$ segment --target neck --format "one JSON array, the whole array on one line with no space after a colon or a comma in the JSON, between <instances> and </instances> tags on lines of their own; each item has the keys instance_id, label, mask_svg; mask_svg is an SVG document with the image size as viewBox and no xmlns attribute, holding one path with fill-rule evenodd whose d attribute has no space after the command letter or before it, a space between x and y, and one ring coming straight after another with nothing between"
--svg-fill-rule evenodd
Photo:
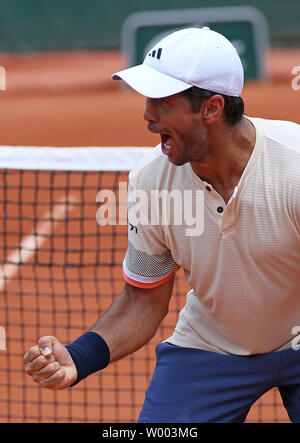
<instances>
[{"instance_id":1,"label":"neck","mask_svg":"<svg viewBox=\"0 0 300 443\"><path fill-rule=\"evenodd\" d=\"M231 192L238 183L251 155L254 148L256 136L254 126L247 118L243 117L239 123L232 127L227 127L221 122L208 133L207 152L206 156L203 161L191 162L191 165L195 173L203 180L211 184L217 192L226 194Z\"/></svg>"}]
</instances>

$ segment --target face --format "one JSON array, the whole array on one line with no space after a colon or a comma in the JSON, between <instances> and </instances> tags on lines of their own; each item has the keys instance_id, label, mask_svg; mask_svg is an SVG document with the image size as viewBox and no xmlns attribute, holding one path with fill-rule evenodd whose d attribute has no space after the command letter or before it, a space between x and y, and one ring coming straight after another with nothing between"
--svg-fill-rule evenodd
<instances>
[{"instance_id":1,"label":"face","mask_svg":"<svg viewBox=\"0 0 300 443\"><path fill-rule=\"evenodd\" d=\"M199 161L203 160L207 152L207 129L202 118L201 111L198 113L193 112L191 105L187 98L181 94L177 94L161 99L155 99L147 98L144 117L148 124L148 129L152 132L160 134L162 151L169 159L174 164L179 166L188 162Z\"/></svg>"}]
</instances>

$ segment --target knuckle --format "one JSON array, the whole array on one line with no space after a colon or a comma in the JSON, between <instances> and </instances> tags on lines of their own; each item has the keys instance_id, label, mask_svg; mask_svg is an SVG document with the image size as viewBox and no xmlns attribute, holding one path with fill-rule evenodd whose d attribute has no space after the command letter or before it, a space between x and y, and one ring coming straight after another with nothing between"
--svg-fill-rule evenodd
<instances>
[{"instance_id":1,"label":"knuckle","mask_svg":"<svg viewBox=\"0 0 300 443\"><path fill-rule=\"evenodd\" d=\"M25 367L25 373L28 375L32 375L32 370L30 366L29 365Z\"/></svg>"},{"instance_id":2,"label":"knuckle","mask_svg":"<svg viewBox=\"0 0 300 443\"><path fill-rule=\"evenodd\" d=\"M38 371L39 370L45 366L45 360L43 356L39 356L31 362L31 367L34 371Z\"/></svg>"},{"instance_id":3,"label":"knuckle","mask_svg":"<svg viewBox=\"0 0 300 443\"><path fill-rule=\"evenodd\" d=\"M23 356L24 362L31 362L33 360L41 354L40 350L38 346L32 346L24 356L24 358Z\"/></svg>"},{"instance_id":4,"label":"knuckle","mask_svg":"<svg viewBox=\"0 0 300 443\"><path fill-rule=\"evenodd\" d=\"M37 383L41 384L40 377L36 374L32 374L32 378L35 383Z\"/></svg>"},{"instance_id":5,"label":"knuckle","mask_svg":"<svg viewBox=\"0 0 300 443\"><path fill-rule=\"evenodd\" d=\"M57 371L60 367L59 363L56 361L49 363L47 367L48 371L51 372Z\"/></svg>"},{"instance_id":6,"label":"knuckle","mask_svg":"<svg viewBox=\"0 0 300 443\"><path fill-rule=\"evenodd\" d=\"M57 384L58 384L56 380L51 377L45 380L42 380L40 383L44 388L55 389L57 388Z\"/></svg>"}]
</instances>

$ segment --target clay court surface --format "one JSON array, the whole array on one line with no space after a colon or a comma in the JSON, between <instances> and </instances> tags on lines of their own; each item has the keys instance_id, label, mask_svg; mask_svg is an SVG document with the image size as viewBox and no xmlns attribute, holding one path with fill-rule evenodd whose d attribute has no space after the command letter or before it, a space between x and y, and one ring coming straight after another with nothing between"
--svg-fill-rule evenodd
<instances>
[{"instance_id":1,"label":"clay court surface","mask_svg":"<svg viewBox=\"0 0 300 443\"><path fill-rule=\"evenodd\" d=\"M84 421L123 422L136 420L154 364L154 345L170 334L179 309L183 306L185 286L181 280L176 289L182 294L172 300L171 311L160 330L150 344L132 356L107 368L101 375L95 374L72 390L57 393L39 388L23 372L21 355L31 346L40 335L56 334L62 341L74 338L97 320L98 314L110 304L112 292L116 294L122 287L122 279L119 267L113 271L105 268L100 273L101 290L104 296L97 295L97 289L92 281L94 268L88 264L81 278L81 288L70 283L67 289L62 282L64 276L59 266L64 256L57 255L56 260L58 265L56 270L40 269L40 280L38 289L30 279L35 277L28 266L17 271L29 279L21 289L27 293L32 291L32 296L26 296L23 300L17 293L20 288L20 281L9 281L4 299L4 308L0 310L0 325L8 322L7 333L7 351L0 351L0 370L4 372L0 392L0 421L60 421ZM18 146L54 146L61 147L94 146L155 146L159 141L158 137L149 133L143 120L144 98L112 82L90 88L78 87L62 89L35 90L9 91L1 93L0 144ZM290 77L281 82L252 82L247 84L243 94L247 115L275 119L291 120L300 123L300 91L293 91ZM274 392L269 392L250 412L248 421L288 421L286 414L280 405L281 401ZM96 206L88 211L90 219L85 226L87 232L94 233L98 228L94 219ZM117 245L119 252L114 258L121 263L127 235L123 232ZM90 181L91 190L95 182L95 189L88 192L85 197L94 203L96 192L96 183L92 177ZM100 244L105 250L116 246L105 240ZM11 244L17 247L20 237L11 235ZM24 200L32 201L33 197L29 191L22 194ZM57 227L58 234L66 231L66 225L62 224ZM81 226L69 225L72 234ZM59 293L56 299L49 297L50 291ZM40 251L39 261L47 256L47 252ZM27 175L28 183L34 182L33 176ZM46 194L40 194L40 202L47 198ZM89 298L84 300L84 291L90 293ZM47 278L52 282L51 291L47 282ZM92 246L87 239L86 248ZM72 281L72 272L72 268L68 277ZM1 259L6 259L2 250ZM83 260L92 260L91 255ZM38 290L39 298L34 294Z\"/></svg>"},{"instance_id":2,"label":"clay court surface","mask_svg":"<svg viewBox=\"0 0 300 443\"><path fill-rule=\"evenodd\" d=\"M143 120L144 98L120 87L112 81L111 89L103 88L88 90L70 90L57 92L53 91L29 93L31 91L15 93L3 92L1 98L0 140L2 145L61 146L152 146L159 142L159 138L147 131L146 124ZM281 83L253 82L246 85L243 95L247 115L276 119L290 120L300 123L300 91L294 91L291 85L292 77Z\"/></svg>"}]
</instances>

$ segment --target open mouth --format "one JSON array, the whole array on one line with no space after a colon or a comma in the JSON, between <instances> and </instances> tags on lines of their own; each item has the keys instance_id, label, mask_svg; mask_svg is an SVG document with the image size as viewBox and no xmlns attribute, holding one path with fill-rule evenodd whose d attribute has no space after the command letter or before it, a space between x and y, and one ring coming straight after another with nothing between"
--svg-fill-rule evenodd
<instances>
[{"instance_id":1,"label":"open mouth","mask_svg":"<svg viewBox=\"0 0 300 443\"><path fill-rule=\"evenodd\" d=\"M160 134L161 138L161 147L164 154L168 155L170 152L172 148L173 141L173 137L170 134L166 133L162 133Z\"/></svg>"}]
</instances>

